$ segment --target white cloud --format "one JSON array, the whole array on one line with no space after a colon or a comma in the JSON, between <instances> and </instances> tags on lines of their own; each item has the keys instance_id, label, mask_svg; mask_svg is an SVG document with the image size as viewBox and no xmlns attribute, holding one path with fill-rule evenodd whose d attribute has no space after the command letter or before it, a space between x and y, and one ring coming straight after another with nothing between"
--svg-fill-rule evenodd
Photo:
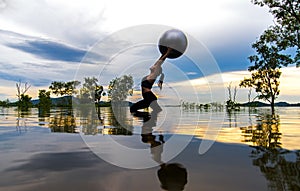
<instances>
[{"instance_id":1,"label":"white cloud","mask_svg":"<svg viewBox=\"0 0 300 191\"><path fill-rule=\"evenodd\" d=\"M233 0L191 1L168 0L162 1L156 0L150 1L128 0L130 1L110 0L103 1L89 0L64 1L52 0L40 0L42 1L30 0L25 1L19 0L11 0L6 2L6 6L2 6L0 28L32 34L61 40L74 45L84 47L89 46L107 34L130 26L144 24L160 24L180 28L208 44L210 46L212 44L217 45L230 40L239 39L245 39L245 35L256 36L272 22L267 10L254 5L247 1Z\"/></svg>"},{"instance_id":2,"label":"white cloud","mask_svg":"<svg viewBox=\"0 0 300 191\"><path fill-rule=\"evenodd\" d=\"M1 53L0 58L1 66L0 71L7 72L21 76L39 79L72 80L78 67L71 62L60 62L39 58L31 54L7 47L4 43L13 43L18 44L27 40L46 39L86 49L90 47L105 36L127 27L144 24L160 24L179 28L205 44L209 49L216 48L227 51L231 44L250 44L265 29L272 23L272 18L266 9L253 5L250 1L232 0L214 0L210 1L204 0L197 1L191 0L182 1L176 0L154 0L150 1L130 0L126 1L114 0L101 1L97 0L76 0L72 1L60 0L13 0L7 1L1 0L0 5L0 29L32 36L17 36L12 34L8 37L1 36L0 49ZM201 99L210 100L211 87L206 85L210 82L214 89L219 91L220 97L224 97L224 88L232 81L235 86L249 72L243 71L241 72L228 72L222 74L223 82L217 81L214 75L191 81L195 86ZM280 86L282 91L279 99L287 99L296 101L298 89L297 69L284 68ZM8 94L13 96L15 82L2 79L1 88L7 89ZM238 93L238 99L246 101L246 89L241 89ZM176 87L178 92L185 92L183 84L169 84ZM86 66L85 71L93 73L92 67ZM5 67L3 63L9 63ZM49 69L41 69L45 66ZM189 71L191 75L193 71Z\"/></svg>"},{"instance_id":3,"label":"white cloud","mask_svg":"<svg viewBox=\"0 0 300 191\"><path fill-rule=\"evenodd\" d=\"M216 74L192 80L176 83L170 84L170 86L175 88L177 91L186 93L190 94L192 92L186 88L192 85L194 87L196 94L190 95L190 99L195 102L196 98L195 95L198 95L198 100L203 103L213 102L217 102L224 103L228 97L228 93L227 88L231 82L231 88L237 87L237 102L248 102L248 88L240 88L239 85L240 81L244 79L244 77L249 77L251 72L245 71L235 71L233 72L221 73L223 81L214 81L220 74ZM282 68L282 75L280 79L280 95L276 101L285 101L295 103L300 103L299 90L300 78L297 77L300 69L293 66L292 67ZM252 91L252 98L254 98L256 92ZM214 99L211 99L213 95Z\"/></svg>"},{"instance_id":4,"label":"white cloud","mask_svg":"<svg viewBox=\"0 0 300 191\"><path fill-rule=\"evenodd\" d=\"M19 0L10 0L5 8L1 10L0 28L25 33L31 35L35 35L44 37L63 41L78 46L85 47L94 43L100 36L99 28L103 20L102 14L103 14L104 5L99 1L95 4L96 1L54 1L40 0L42 1L30 0L25 1Z\"/></svg>"}]
</instances>

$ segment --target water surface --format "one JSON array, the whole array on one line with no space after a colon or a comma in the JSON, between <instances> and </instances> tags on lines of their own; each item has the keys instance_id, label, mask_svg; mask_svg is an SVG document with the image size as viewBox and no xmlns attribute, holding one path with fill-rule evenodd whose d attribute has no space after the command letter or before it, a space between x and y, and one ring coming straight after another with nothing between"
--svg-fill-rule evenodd
<instances>
[{"instance_id":1,"label":"water surface","mask_svg":"<svg viewBox=\"0 0 300 191\"><path fill-rule=\"evenodd\" d=\"M170 190L175 187L181 190L300 190L300 131L298 125L300 121L300 108L277 108L276 116L270 116L267 108L262 108L250 111L246 109L238 112L186 110L170 107L159 113L154 123L148 123L145 117L129 115L127 108L114 113L110 108L102 108L97 111L76 110L64 108L52 109L49 114L41 115L37 109L32 109L27 112L19 112L14 108L0 108L0 114L0 190L146 190ZM113 165L97 155L99 151L90 147L89 142L97 148L110 148L110 139L129 148L146 150L145 156L140 156L158 165L144 169L127 169ZM165 162L169 149L175 149L165 144L175 136L177 142L189 140L186 147L175 157ZM212 134L218 133L217 140L205 154L199 155L198 148L208 132ZM124 158L131 157L124 154ZM105 153L103 149L99 152Z\"/></svg>"}]
</instances>

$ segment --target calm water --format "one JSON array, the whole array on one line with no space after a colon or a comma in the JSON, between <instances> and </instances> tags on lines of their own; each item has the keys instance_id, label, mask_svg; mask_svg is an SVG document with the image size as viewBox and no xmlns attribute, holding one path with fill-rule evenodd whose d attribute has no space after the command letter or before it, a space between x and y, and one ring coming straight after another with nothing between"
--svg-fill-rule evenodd
<instances>
[{"instance_id":1,"label":"calm water","mask_svg":"<svg viewBox=\"0 0 300 191\"><path fill-rule=\"evenodd\" d=\"M79 109L52 109L49 114L43 115L36 109L21 113L14 108L0 108L0 151L1 155L0 166L0 190L143 190L172 190L172 185L179 190L300 190L300 108L291 107L287 108L278 108L275 116L267 115L271 112L266 108L260 108L256 110L243 110L229 113L224 111L214 111L184 110L179 108L167 107L155 117L154 121L148 122L149 118L147 114L139 116L133 116L128 112L128 108L122 108L114 111L110 108L100 108L100 110ZM137 165L145 165L137 160L132 160L128 163L123 159L133 157L132 154L113 155L107 153L112 151L111 140L127 147L136 149L145 150L143 161L149 161L145 169ZM206 139L217 140L206 153L199 155L199 145ZM169 156L182 146L178 143L184 143L184 148L174 157ZM136 170L130 168L130 165L136 165ZM169 146L172 141L179 145ZM181 185L174 186L174 181Z\"/></svg>"}]
</instances>

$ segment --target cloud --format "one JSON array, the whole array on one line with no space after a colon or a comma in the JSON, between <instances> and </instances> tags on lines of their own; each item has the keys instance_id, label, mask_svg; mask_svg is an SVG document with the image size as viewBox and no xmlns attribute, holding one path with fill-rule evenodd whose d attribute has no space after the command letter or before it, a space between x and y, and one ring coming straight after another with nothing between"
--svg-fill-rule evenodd
<instances>
[{"instance_id":1,"label":"cloud","mask_svg":"<svg viewBox=\"0 0 300 191\"><path fill-rule=\"evenodd\" d=\"M20 44L8 44L7 46L26 52L45 59L61 61L78 62L80 62L86 53L86 51L67 46L59 43L48 41L27 41L26 43Z\"/></svg>"},{"instance_id":2,"label":"cloud","mask_svg":"<svg viewBox=\"0 0 300 191\"><path fill-rule=\"evenodd\" d=\"M238 82L246 72L248 64L247 58L252 52L250 44L272 23L272 18L267 9L256 6L249 1L232 0L192 1L185 2L173 0L160 1L156 0L147 2L136 0L131 1L107 0L103 1L93 0L80 1L44 0L13 0L7 1L1 0L0 5L0 72L1 88L8 88L13 93L15 80L29 81L36 87L47 87L47 83L54 80L70 81L74 79L75 74L82 74L89 76L99 76L105 64L103 61L110 59L111 53L117 53L129 44L120 41L124 37L112 38L119 43L106 41L107 44L100 49L94 48L109 34L114 34L116 31L137 25L153 23L159 25L179 28L194 38L206 48L196 49L192 54L198 54L201 59L201 70L188 62L188 58L183 57L177 60L170 61L169 69L166 66L167 79L172 87L179 87L178 92L184 92L184 82L187 78L197 85L197 96L210 101L211 87L207 86L208 82L212 85L215 90L220 90L231 81ZM147 68L159 55L156 49L147 48L126 52L112 61L116 63L112 71L105 70L101 79L109 80L113 76L124 74L133 74L137 84L141 77L148 72ZM290 71L282 75L282 92L280 99L292 95L296 96L297 90L295 84L296 75ZM212 64L204 59L215 59L222 72L223 82L216 80L218 70L210 70ZM242 100L246 98L247 90L238 90ZM84 59L84 63L78 64L87 51L89 55ZM142 38L146 38L144 34L133 37L137 40ZM223 90L219 92L220 98L225 96ZM146 64L142 67L133 68L137 64ZM119 48L108 43L119 44ZM175 74L185 77L179 79ZM211 55L203 55L210 51ZM131 65L125 65L132 62L135 62Z\"/></svg>"},{"instance_id":3,"label":"cloud","mask_svg":"<svg viewBox=\"0 0 300 191\"><path fill-rule=\"evenodd\" d=\"M1 89L6 91L9 99L15 99L15 83L19 81L31 83L32 87L30 91L31 96L36 97L37 95L38 89L46 89L50 85L51 81L69 81L73 80L78 66L86 51L60 42L52 41L38 37L30 36L9 31L0 30L0 36L2 40L0 43L0 49L1 53L0 58L0 71ZM2 95L0 99L8 98ZM101 58L101 56L95 56L93 57Z\"/></svg>"},{"instance_id":4,"label":"cloud","mask_svg":"<svg viewBox=\"0 0 300 191\"><path fill-rule=\"evenodd\" d=\"M0 10L5 8L7 5L5 0L0 0Z\"/></svg>"},{"instance_id":5,"label":"cloud","mask_svg":"<svg viewBox=\"0 0 300 191\"><path fill-rule=\"evenodd\" d=\"M43 0L39 1L31 0L26 1L18 0L11 0L6 2L7 6L1 10L0 28L15 31L21 31L26 34L48 38L56 40L58 39L72 45L87 48L103 36L104 29L100 28L103 21L103 15L104 4L100 2L96 3L96 1L58 1L54 0L50 1Z\"/></svg>"},{"instance_id":6,"label":"cloud","mask_svg":"<svg viewBox=\"0 0 300 191\"><path fill-rule=\"evenodd\" d=\"M172 87L182 94L182 98L186 101L196 101L204 103L213 102L219 102L224 103L228 97L228 93L227 88L230 83L232 88L237 87L237 102L248 102L248 93L249 89L245 88L240 88L239 85L240 81L244 79L244 77L250 77L250 72L246 71L232 71L219 74L215 74L186 81L177 82L168 84L171 88ZM284 68L281 69L282 73L280 80L280 95L276 101L284 101L298 103L300 102L299 97L298 88L297 84L300 84L300 80L297 76L300 69L296 69L294 65L290 67ZM222 81L216 81L216 80L220 74L222 77ZM252 99L256 96L254 91L252 91ZM184 99L186 97L189 99Z\"/></svg>"}]
</instances>

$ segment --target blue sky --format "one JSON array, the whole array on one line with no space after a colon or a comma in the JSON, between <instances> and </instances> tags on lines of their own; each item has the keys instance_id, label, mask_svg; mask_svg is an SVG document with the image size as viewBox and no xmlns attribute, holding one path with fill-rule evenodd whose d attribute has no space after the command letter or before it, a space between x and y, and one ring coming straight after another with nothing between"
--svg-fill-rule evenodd
<instances>
[{"instance_id":1,"label":"blue sky","mask_svg":"<svg viewBox=\"0 0 300 191\"><path fill-rule=\"evenodd\" d=\"M200 44L210 61L216 63L219 68L219 72L223 77L223 87L218 90L223 94L226 87L230 81L238 83L243 77L249 65L247 57L254 53L250 46L256 39L272 22L272 18L267 9L253 5L250 0L228 0L196 1L188 0L183 2L175 0L160 1L156 0L146 2L135 0L124 1L112 0L103 1L89 0L78 0L72 1L60 0L29 0L25 1L19 0L0 0L0 91L0 101L7 98L15 100L15 83L20 80L29 82L32 86L29 92L33 97L37 96L38 89L47 88L52 81L69 81L77 78L80 71L90 75L94 72L99 75L99 71L95 72L92 67L96 65L98 70L113 56L114 51L122 51L120 47L126 48L126 43L117 48L106 44L104 50L97 49L101 42L111 36L118 37L119 32L128 28L148 24L180 29ZM167 60L182 72L196 84L205 78L209 85L214 84L217 88L221 87L221 82L213 82L216 74L202 75L196 67L210 67L199 63L192 63L189 57L184 56L176 60ZM129 51L131 58L126 58L127 62L140 60L150 65L160 55L155 46L146 50L141 54L140 50ZM284 85L287 89L282 92L281 101L297 102L298 96L295 92L295 86ZM293 70L287 68L283 82L289 84L294 76ZM170 85L176 83L176 75L172 75L170 69L167 80ZM136 36L138 42L147 41L148 37L141 35ZM240 100L246 100L245 90L240 90ZM153 38L159 38L158 33L153 32ZM197 50L191 50L190 55L196 54ZM224 96L219 97L217 101L224 101ZM85 56L87 53L92 60L87 60ZM199 90L199 96L207 95ZM118 69L110 77L115 77ZM122 55L114 61L123 59ZM207 92L208 97L213 92ZM179 87L177 91L183 91ZM146 67L145 75L148 72ZM113 45L118 46L118 42Z\"/></svg>"}]
</instances>

